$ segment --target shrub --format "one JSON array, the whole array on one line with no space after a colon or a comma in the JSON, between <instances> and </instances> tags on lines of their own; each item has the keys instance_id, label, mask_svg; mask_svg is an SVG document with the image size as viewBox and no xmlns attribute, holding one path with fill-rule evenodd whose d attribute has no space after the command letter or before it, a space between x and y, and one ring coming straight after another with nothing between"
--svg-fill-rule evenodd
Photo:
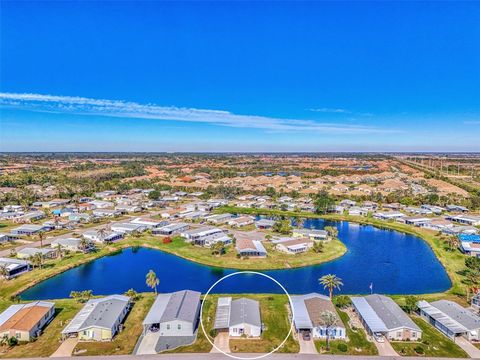
<instances>
[{"instance_id":1,"label":"shrub","mask_svg":"<svg viewBox=\"0 0 480 360\"><path fill-rule=\"evenodd\" d=\"M339 343L337 347L340 352L345 352L343 353L347 352L348 348L346 344L342 343Z\"/></svg>"},{"instance_id":2,"label":"shrub","mask_svg":"<svg viewBox=\"0 0 480 360\"><path fill-rule=\"evenodd\" d=\"M15 337L10 337L8 340L8 345L11 347L16 346L18 343L18 339Z\"/></svg>"},{"instance_id":3,"label":"shrub","mask_svg":"<svg viewBox=\"0 0 480 360\"><path fill-rule=\"evenodd\" d=\"M162 244L165 244L172 243L172 239L169 237L165 237L162 242L164 243Z\"/></svg>"},{"instance_id":4,"label":"shrub","mask_svg":"<svg viewBox=\"0 0 480 360\"><path fill-rule=\"evenodd\" d=\"M424 354L425 352L424 348L421 346L416 346L414 349L415 352L420 355Z\"/></svg>"}]
</instances>

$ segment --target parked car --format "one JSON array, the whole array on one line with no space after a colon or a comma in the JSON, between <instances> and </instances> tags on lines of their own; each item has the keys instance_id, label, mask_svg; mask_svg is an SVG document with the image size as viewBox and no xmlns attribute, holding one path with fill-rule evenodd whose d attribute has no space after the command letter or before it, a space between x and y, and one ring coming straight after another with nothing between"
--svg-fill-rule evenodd
<instances>
[{"instance_id":1,"label":"parked car","mask_svg":"<svg viewBox=\"0 0 480 360\"><path fill-rule=\"evenodd\" d=\"M385 340L382 334L378 333L374 333L373 335L375 340L380 343L383 343Z\"/></svg>"},{"instance_id":2,"label":"parked car","mask_svg":"<svg viewBox=\"0 0 480 360\"><path fill-rule=\"evenodd\" d=\"M309 341L311 340L311 336L309 331L303 331L302 334L302 339L305 341Z\"/></svg>"}]
</instances>

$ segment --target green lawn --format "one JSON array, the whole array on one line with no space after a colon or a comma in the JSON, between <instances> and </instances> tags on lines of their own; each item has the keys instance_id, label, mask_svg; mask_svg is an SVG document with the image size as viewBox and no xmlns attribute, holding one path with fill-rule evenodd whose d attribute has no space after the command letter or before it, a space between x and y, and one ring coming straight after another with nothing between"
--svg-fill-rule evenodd
<instances>
[{"instance_id":1,"label":"green lawn","mask_svg":"<svg viewBox=\"0 0 480 360\"><path fill-rule=\"evenodd\" d=\"M417 316L412 316L413 321L423 330L421 342L391 342L394 349L402 356L419 356L442 357L461 358L468 357L466 353L461 348L422 319ZM421 347L423 353L417 353L416 349L420 349Z\"/></svg>"},{"instance_id":2,"label":"green lawn","mask_svg":"<svg viewBox=\"0 0 480 360\"><path fill-rule=\"evenodd\" d=\"M348 322L349 321L349 317L347 313L337 309L337 311L345 326L347 331L347 341L339 340L334 340L330 341L330 351L326 350L326 340L316 340L315 345L318 352L322 354L365 355L377 355L378 353L376 347L372 342L368 341L364 329L355 329L351 328ZM342 352L340 343L347 346L347 350Z\"/></svg>"}]
</instances>

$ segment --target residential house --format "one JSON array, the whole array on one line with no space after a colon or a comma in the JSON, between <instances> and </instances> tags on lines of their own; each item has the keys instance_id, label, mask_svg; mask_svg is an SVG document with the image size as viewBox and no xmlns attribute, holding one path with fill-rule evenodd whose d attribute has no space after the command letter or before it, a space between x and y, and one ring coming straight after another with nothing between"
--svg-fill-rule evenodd
<instances>
[{"instance_id":1,"label":"residential house","mask_svg":"<svg viewBox=\"0 0 480 360\"><path fill-rule=\"evenodd\" d=\"M239 337L243 336L252 337L261 337L262 327L259 302L255 300L244 298L234 300L230 297L221 297L218 299L214 324L214 329L218 331L228 331L230 337Z\"/></svg>"},{"instance_id":2,"label":"residential house","mask_svg":"<svg viewBox=\"0 0 480 360\"><path fill-rule=\"evenodd\" d=\"M260 219L255 222L255 225L257 229L263 229L261 230L271 229L275 223L275 221L274 220L266 219Z\"/></svg>"},{"instance_id":3,"label":"residential house","mask_svg":"<svg viewBox=\"0 0 480 360\"><path fill-rule=\"evenodd\" d=\"M158 294L153 304L143 322L143 334L145 335L150 332L158 333L160 339L155 347L156 352L159 352L170 349L191 344L195 341L199 321L201 298L201 293L196 291L188 290L183 290L171 293L164 293Z\"/></svg>"},{"instance_id":4,"label":"residential house","mask_svg":"<svg viewBox=\"0 0 480 360\"><path fill-rule=\"evenodd\" d=\"M449 338L454 339L460 335L470 341L476 341L480 340L480 317L472 312L452 301L446 300L439 300L431 303L424 301L419 301L417 305L418 305L420 316L437 329Z\"/></svg>"},{"instance_id":5,"label":"residential house","mask_svg":"<svg viewBox=\"0 0 480 360\"><path fill-rule=\"evenodd\" d=\"M446 210L449 212L457 212L466 213L469 211L468 208L459 205L449 204L451 205L446 205Z\"/></svg>"},{"instance_id":6,"label":"residential house","mask_svg":"<svg viewBox=\"0 0 480 360\"><path fill-rule=\"evenodd\" d=\"M292 236L296 238L298 237L303 238L309 238L312 240L326 240L328 237L328 232L324 230L314 229L300 229L294 228L292 231Z\"/></svg>"},{"instance_id":7,"label":"residential house","mask_svg":"<svg viewBox=\"0 0 480 360\"><path fill-rule=\"evenodd\" d=\"M227 224L233 227L241 227L250 225L254 224L255 219L253 217L249 216L241 216L230 219Z\"/></svg>"},{"instance_id":8,"label":"residential house","mask_svg":"<svg viewBox=\"0 0 480 360\"><path fill-rule=\"evenodd\" d=\"M278 240L271 240L275 245L276 250L284 252L290 254L296 254L305 252L312 248L314 243L310 238L302 237L304 238L282 238Z\"/></svg>"},{"instance_id":9,"label":"residential house","mask_svg":"<svg viewBox=\"0 0 480 360\"><path fill-rule=\"evenodd\" d=\"M328 334L331 339L346 339L346 331L345 326L339 316L332 302L328 296L321 295L317 293L311 293L304 295L291 295L291 303L293 316L293 322L297 332L307 332L311 334L313 338L326 338ZM327 329L321 316L323 312L330 312L334 314L336 318L335 324Z\"/></svg>"},{"instance_id":10,"label":"residential house","mask_svg":"<svg viewBox=\"0 0 480 360\"><path fill-rule=\"evenodd\" d=\"M62 250L69 251L78 252L82 251L86 251L90 250L92 246L91 244L87 244L85 248L82 239L78 238L61 238L55 240L51 242L50 246L54 249L58 248L59 245Z\"/></svg>"},{"instance_id":11,"label":"residential house","mask_svg":"<svg viewBox=\"0 0 480 360\"><path fill-rule=\"evenodd\" d=\"M458 215L454 216L447 216L446 219L455 222L465 225L472 226L476 226L480 225L480 216L466 215Z\"/></svg>"},{"instance_id":12,"label":"residential house","mask_svg":"<svg viewBox=\"0 0 480 360\"><path fill-rule=\"evenodd\" d=\"M0 258L0 268L4 269L5 273L6 274L2 274L4 278L9 279L13 278L21 274L31 270L31 266L30 262L23 260L16 259L10 258Z\"/></svg>"},{"instance_id":13,"label":"residential house","mask_svg":"<svg viewBox=\"0 0 480 360\"><path fill-rule=\"evenodd\" d=\"M117 241L123 239L124 235L125 234L117 232L111 231L107 231L103 234L99 230L93 229L85 231L82 235L83 237L90 241L102 243L105 242L112 242Z\"/></svg>"},{"instance_id":14,"label":"residential house","mask_svg":"<svg viewBox=\"0 0 480 360\"><path fill-rule=\"evenodd\" d=\"M28 259L38 254L39 254L45 259L53 259L57 257L57 252L55 249L47 248L42 248L26 247L21 249L17 250L16 255L17 258L22 259Z\"/></svg>"},{"instance_id":15,"label":"residential house","mask_svg":"<svg viewBox=\"0 0 480 360\"><path fill-rule=\"evenodd\" d=\"M131 223L116 223L111 225L110 227L112 231L123 234L129 234L135 232L142 232L146 230L147 229L146 225L144 225L133 223L129 222Z\"/></svg>"},{"instance_id":16,"label":"residential house","mask_svg":"<svg viewBox=\"0 0 480 360\"><path fill-rule=\"evenodd\" d=\"M122 323L128 314L130 307L130 298L122 295L111 295L103 298L90 299L65 328L62 332L62 338L75 337L82 341L111 341L116 334L120 331Z\"/></svg>"},{"instance_id":17,"label":"residential house","mask_svg":"<svg viewBox=\"0 0 480 360\"><path fill-rule=\"evenodd\" d=\"M267 252L261 241L253 240L243 237L236 240L235 247L237 252L240 256L257 257L267 257Z\"/></svg>"},{"instance_id":18,"label":"residential house","mask_svg":"<svg viewBox=\"0 0 480 360\"><path fill-rule=\"evenodd\" d=\"M152 230L152 234L157 235L164 235L169 236L182 233L189 229L190 225L185 223L172 223L159 228L157 228Z\"/></svg>"},{"instance_id":19,"label":"residential house","mask_svg":"<svg viewBox=\"0 0 480 360\"><path fill-rule=\"evenodd\" d=\"M162 227L168 225L168 221L164 220L159 220L148 218L144 218L140 217L131 221L131 223L136 224L143 225L147 227L147 229L154 229Z\"/></svg>"},{"instance_id":20,"label":"residential house","mask_svg":"<svg viewBox=\"0 0 480 360\"><path fill-rule=\"evenodd\" d=\"M204 219L209 223L219 225L219 224L223 224L229 222L232 218L233 217L232 215L227 213L228 214L217 214L208 216Z\"/></svg>"},{"instance_id":21,"label":"residential house","mask_svg":"<svg viewBox=\"0 0 480 360\"><path fill-rule=\"evenodd\" d=\"M122 213L120 210L108 209L96 209L92 211L93 216L101 218L110 218L117 217L122 215Z\"/></svg>"},{"instance_id":22,"label":"residential house","mask_svg":"<svg viewBox=\"0 0 480 360\"><path fill-rule=\"evenodd\" d=\"M117 210L121 212L122 213L131 213L138 212L142 211L142 207L140 205L132 204L120 204L116 206L115 205L115 210Z\"/></svg>"},{"instance_id":23,"label":"residential house","mask_svg":"<svg viewBox=\"0 0 480 360\"><path fill-rule=\"evenodd\" d=\"M378 219L385 220L394 220L406 217L406 215L400 212L392 211L388 212L375 212L373 215L373 217Z\"/></svg>"},{"instance_id":24,"label":"residential house","mask_svg":"<svg viewBox=\"0 0 480 360\"><path fill-rule=\"evenodd\" d=\"M414 341L421 339L422 331L413 321L391 298L381 295L374 294L363 297L351 297L352 304L355 311L358 315L365 328L370 335L377 334L385 336L388 340L401 341L409 340Z\"/></svg>"},{"instance_id":25,"label":"residential house","mask_svg":"<svg viewBox=\"0 0 480 360\"><path fill-rule=\"evenodd\" d=\"M199 245L204 245L206 238L214 236L222 237L226 234L227 230L219 228L211 227L202 227L194 229L187 230L180 233L181 236L185 238L187 242L192 242Z\"/></svg>"},{"instance_id":26,"label":"residential house","mask_svg":"<svg viewBox=\"0 0 480 360\"><path fill-rule=\"evenodd\" d=\"M31 224L25 224L11 230L11 233L15 235L25 235L30 236L38 233L41 232L47 231L49 228L43 225Z\"/></svg>"},{"instance_id":27,"label":"residential house","mask_svg":"<svg viewBox=\"0 0 480 360\"><path fill-rule=\"evenodd\" d=\"M4 312L0 313L0 338L7 337L14 337L19 341L32 341L40 335L41 331L52 319L55 313L54 302L36 301L25 304L14 304L7 308Z\"/></svg>"}]
</instances>

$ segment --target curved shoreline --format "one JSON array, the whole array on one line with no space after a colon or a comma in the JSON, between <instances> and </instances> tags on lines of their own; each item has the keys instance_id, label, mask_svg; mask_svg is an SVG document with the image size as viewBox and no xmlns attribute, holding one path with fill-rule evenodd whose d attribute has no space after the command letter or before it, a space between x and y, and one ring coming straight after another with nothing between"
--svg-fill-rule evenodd
<instances>
[{"instance_id":1,"label":"curved shoreline","mask_svg":"<svg viewBox=\"0 0 480 360\"><path fill-rule=\"evenodd\" d=\"M0 294L0 297L7 300L13 296L17 296L34 286L42 282L78 266L91 262L103 257L113 255L117 252L132 247L143 247L158 250L181 258L196 263L214 268L238 270L256 270L260 271L277 270L285 270L304 267L321 265L335 260L343 256L348 250L342 242L343 251L337 255L319 261L302 264L296 264L288 267L282 266L252 266L252 262L247 260L245 266L225 265L225 266L191 257L187 256L176 251L161 244L153 244L141 238L135 239L131 238L121 242L104 247L98 252L84 255L80 254L76 254L77 259L71 263L60 267L54 266L51 272L42 275L29 273L23 275L16 279L9 281L18 281L24 283L17 287L15 282L11 286L7 287L6 294ZM450 280L450 288L442 293L455 293L456 284L452 275L453 270L446 266L439 255L436 248L432 246L431 239L427 239L424 233L415 230L415 228L411 229L402 224L381 222L377 220L365 218L357 218L340 215L323 215L311 214L307 216L303 213L297 213L296 217L309 218L315 218L333 221L345 221L364 225L368 225L385 230L397 231L418 237L427 243L437 259L445 270ZM23 276L31 275L32 279L28 279L21 281ZM258 265L264 265L261 258ZM458 275L453 273L454 277L458 280ZM267 213L261 215L272 215ZM289 213L284 216L291 216Z\"/></svg>"}]
</instances>

